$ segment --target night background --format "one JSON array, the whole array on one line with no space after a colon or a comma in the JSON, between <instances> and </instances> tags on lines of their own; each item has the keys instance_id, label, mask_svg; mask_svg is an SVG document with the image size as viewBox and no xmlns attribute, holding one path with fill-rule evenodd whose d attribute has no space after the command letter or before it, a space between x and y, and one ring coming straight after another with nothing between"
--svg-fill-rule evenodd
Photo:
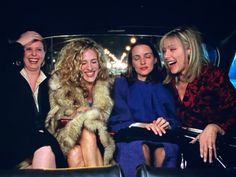
<instances>
[{"instance_id":1,"label":"night background","mask_svg":"<svg viewBox=\"0 0 236 177\"><path fill-rule=\"evenodd\" d=\"M216 0L212 1L206 0L136 0L133 1L129 0L109 0L111 1L95 0L91 1L87 0L62 0L58 1L50 0L27 1L21 0L1 2L0 10L1 24L1 37L13 40L17 39L19 35L27 30L35 30L45 37L59 35L93 33L106 33L110 30L117 30L126 29L125 33L156 34L161 35L174 28L182 25L193 26L199 29L209 44L219 47L224 61L220 64L228 68L232 61L236 46L236 42L235 38L236 34L236 4L235 0Z\"/></svg>"},{"instance_id":2,"label":"night background","mask_svg":"<svg viewBox=\"0 0 236 177\"><path fill-rule=\"evenodd\" d=\"M195 26L211 40L216 43L227 38L229 36L236 30L236 6L234 0L217 0L213 1L205 0L151 0L120 1L116 0L104 1L92 0L94 1L78 0L77 1L65 0L56 1L50 0L26 1L22 0L14 1L9 0L2 4L0 13L1 17L1 30L3 30L5 34L11 38L18 37L18 35L26 30L36 30L44 36L47 36L61 34L75 34L86 31L105 30L130 26L135 27L153 27L168 30L180 25L191 25Z\"/></svg>"}]
</instances>

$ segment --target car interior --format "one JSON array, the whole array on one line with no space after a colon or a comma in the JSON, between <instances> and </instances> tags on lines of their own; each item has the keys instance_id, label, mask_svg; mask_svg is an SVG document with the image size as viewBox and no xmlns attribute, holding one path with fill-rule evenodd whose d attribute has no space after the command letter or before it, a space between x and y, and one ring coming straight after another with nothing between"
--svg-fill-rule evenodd
<instances>
[{"instance_id":1,"label":"car interior","mask_svg":"<svg viewBox=\"0 0 236 177\"><path fill-rule=\"evenodd\" d=\"M125 33L125 30L119 31L114 31L110 30L103 33L97 33L65 35L47 36L45 40L47 44L47 50L46 65L44 65L44 69L48 74L52 70L57 57L58 52L64 44L76 38L84 37L88 37L93 39L99 43L104 47L104 50L108 57L107 66L112 76L117 76L126 72L127 64L127 54L130 48L130 45L135 42L139 38L144 38L149 40L155 44L158 50L158 43L163 33L150 34L134 33ZM208 176L209 177L225 176L225 177L234 175L236 172L232 169L236 168L236 164L229 164L232 163L225 158L223 153L221 154L225 148L230 149L234 154L236 151L236 137L229 136L226 139L220 140L219 153L217 159L216 159L220 167L219 172L205 170L201 169L197 170L196 174L193 170L185 169L185 160L182 155L185 152L181 152L179 168L170 170L153 168L142 163L137 169L137 177L163 177L172 176L176 177L180 176L187 177L188 175L202 177ZM122 177L122 171L118 164L113 166L94 168L64 169L35 170L24 170L20 171L16 170L12 171L0 171L0 176L4 177L19 176L17 177L36 176L69 176L76 177L74 176L98 177L102 176L117 177ZM205 57L209 60L209 62L218 67L221 67L221 62L223 62L220 50L218 47L207 43L203 43L202 46L204 50ZM235 55L228 74L230 75L232 84L235 84L236 58ZM191 138L200 132L189 128L183 135L183 138Z\"/></svg>"}]
</instances>

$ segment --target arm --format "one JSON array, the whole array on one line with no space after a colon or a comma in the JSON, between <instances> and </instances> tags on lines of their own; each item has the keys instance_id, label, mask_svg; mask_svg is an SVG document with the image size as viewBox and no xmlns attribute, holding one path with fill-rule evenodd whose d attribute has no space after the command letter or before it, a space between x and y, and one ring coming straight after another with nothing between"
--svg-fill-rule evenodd
<instances>
[{"instance_id":1,"label":"arm","mask_svg":"<svg viewBox=\"0 0 236 177\"><path fill-rule=\"evenodd\" d=\"M236 94L234 89L227 77L218 69L217 69L212 72L211 73L210 83L208 83L211 88L210 88L217 96L217 105L218 105L216 118L215 120L212 118L208 125L204 128L202 133L194 139L191 143L196 143L194 142L199 141L200 149L200 155L204 162L208 162L212 163L213 162L213 158L217 158L216 144L216 140L218 135L224 135L226 131L231 131L236 124L236 117L235 119L236 111Z\"/></svg>"},{"instance_id":2,"label":"arm","mask_svg":"<svg viewBox=\"0 0 236 177\"><path fill-rule=\"evenodd\" d=\"M30 43L34 41L35 40L42 40L42 39L41 35L36 32L32 31L28 31L24 33L23 33L16 42L13 42L7 45L6 44L6 49L3 50L4 52L3 56L4 60L4 66L6 66L6 68L12 67L13 63L20 62L23 60L24 52L24 47L25 45Z\"/></svg>"},{"instance_id":3,"label":"arm","mask_svg":"<svg viewBox=\"0 0 236 177\"><path fill-rule=\"evenodd\" d=\"M1 55L2 59L1 61L2 65L3 72L5 75L5 72L8 73L10 72L11 74L13 67L15 70L14 65L15 67L14 63L17 61L22 61L24 52L24 50L23 46L19 43L16 42L12 43L7 43L6 41L6 45L2 47L5 48L1 51L3 51Z\"/></svg>"},{"instance_id":4,"label":"arm","mask_svg":"<svg viewBox=\"0 0 236 177\"><path fill-rule=\"evenodd\" d=\"M128 84L126 79L124 78L119 78L117 79L116 79L113 86L112 95L114 103L114 105L110 116L108 120L108 125L111 130L116 132L121 129L123 128L127 128L134 122L128 106L127 104L127 100Z\"/></svg>"},{"instance_id":5,"label":"arm","mask_svg":"<svg viewBox=\"0 0 236 177\"><path fill-rule=\"evenodd\" d=\"M233 130L236 124L236 91L230 81L228 77L222 72L221 72L218 68L214 74L215 75L214 86L215 90L216 90L219 101L219 108L221 111L221 116L219 120L213 123L217 124L220 127L225 131L235 131Z\"/></svg>"},{"instance_id":6,"label":"arm","mask_svg":"<svg viewBox=\"0 0 236 177\"><path fill-rule=\"evenodd\" d=\"M165 134L168 129L173 129L179 127L179 121L176 116L176 113L175 106L173 98L171 94L163 85L160 84L155 87L155 91L153 95L153 104L154 108L157 112L158 116L153 122L145 125L145 128L152 131L160 136L162 136L162 134Z\"/></svg>"},{"instance_id":7,"label":"arm","mask_svg":"<svg viewBox=\"0 0 236 177\"><path fill-rule=\"evenodd\" d=\"M159 91L155 92L156 96L155 94L156 99L154 99L156 107L157 110L160 116L164 118L168 123L169 121L169 128L174 129L174 128L178 128L180 126L180 122L177 116L176 115L176 109L174 99L171 92L164 86L160 84L157 90ZM164 123L163 120L160 120L157 122Z\"/></svg>"}]
</instances>

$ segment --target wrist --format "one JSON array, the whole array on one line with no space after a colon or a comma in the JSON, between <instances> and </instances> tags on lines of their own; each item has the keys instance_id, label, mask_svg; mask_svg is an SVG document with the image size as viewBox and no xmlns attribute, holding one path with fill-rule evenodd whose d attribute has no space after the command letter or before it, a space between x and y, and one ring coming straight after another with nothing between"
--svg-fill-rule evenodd
<instances>
[{"instance_id":1,"label":"wrist","mask_svg":"<svg viewBox=\"0 0 236 177\"><path fill-rule=\"evenodd\" d=\"M224 135L225 133L225 132L220 126L216 124L211 124L214 125L215 129L216 127L217 134Z\"/></svg>"},{"instance_id":2,"label":"wrist","mask_svg":"<svg viewBox=\"0 0 236 177\"><path fill-rule=\"evenodd\" d=\"M23 41L19 40L17 40L16 43L18 43L23 46L25 45Z\"/></svg>"}]
</instances>

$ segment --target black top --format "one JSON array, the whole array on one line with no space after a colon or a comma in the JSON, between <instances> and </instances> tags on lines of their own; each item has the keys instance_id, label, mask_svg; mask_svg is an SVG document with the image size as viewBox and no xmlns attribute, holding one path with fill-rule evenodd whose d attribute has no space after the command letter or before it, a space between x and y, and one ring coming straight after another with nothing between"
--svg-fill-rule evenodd
<instances>
[{"instance_id":1,"label":"black top","mask_svg":"<svg viewBox=\"0 0 236 177\"><path fill-rule=\"evenodd\" d=\"M23 76L20 73L20 68L12 64L15 59L8 59L5 63L1 79L2 81L0 93L1 103L2 103L1 110L0 139L1 137L0 156L0 168L11 168L16 166L20 162L32 156L35 150L41 147L46 145L50 145L56 155L57 165L65 168L64 158L58 144L56 140L44 127L44 122L50 107L49 107L48 84L48 79L46 79L40 84L38 97L39 103L39 112L37 109L30 86ZM9 55L8 57L13 57L12 52L17 51L15 54L19 56L20 49L16 49L23 46L16 44L12 44L11 49L15 48L13 51L8 51Z\"/></svg>"}]
</instances>

